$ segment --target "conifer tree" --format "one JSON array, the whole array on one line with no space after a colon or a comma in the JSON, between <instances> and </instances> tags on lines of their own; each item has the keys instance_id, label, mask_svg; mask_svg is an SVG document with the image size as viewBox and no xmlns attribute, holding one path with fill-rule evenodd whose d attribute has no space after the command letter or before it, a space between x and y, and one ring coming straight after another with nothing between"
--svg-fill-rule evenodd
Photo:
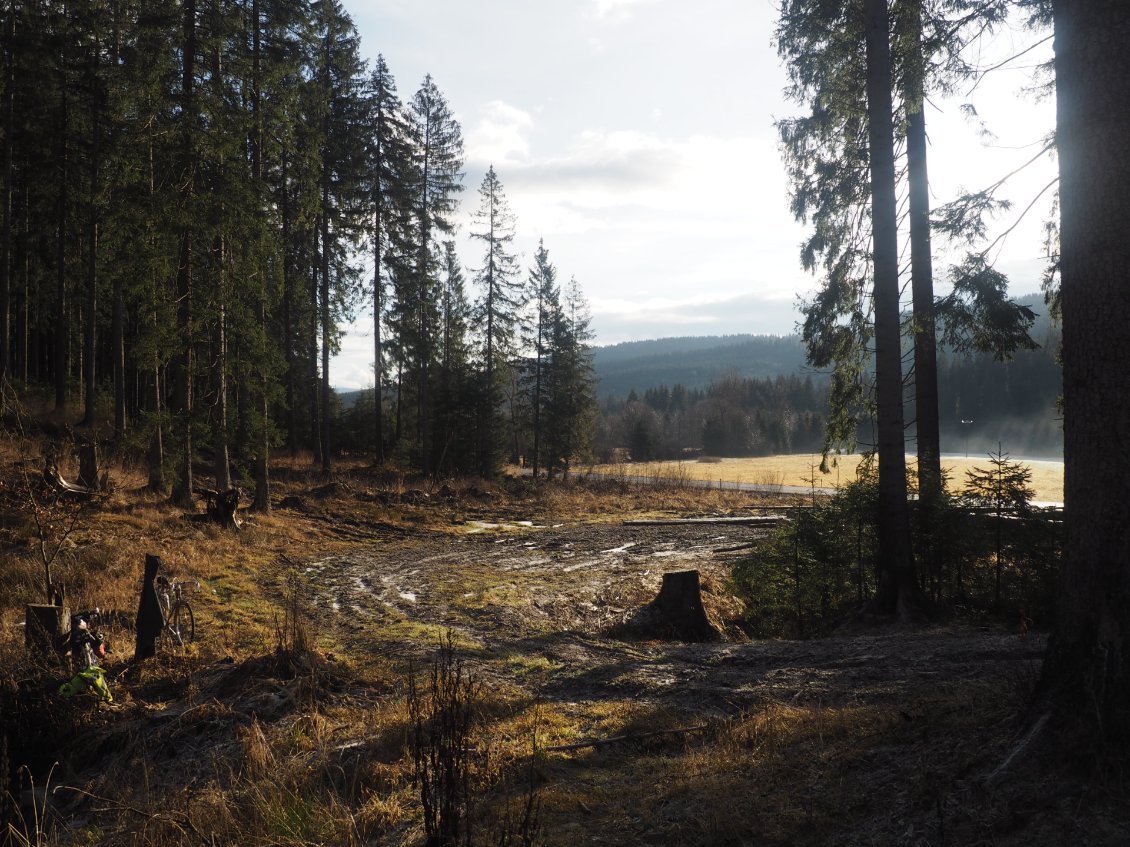
<instances>
[{"instance_id":1,"label":"conifer tree","mask_svg":"<svg viewBox=\"0 0 1130 847\"><path fill-rule=\"evenodd\" d=\"M436 471L468 471L474 469L476 382L471 367L471 352L468 335L471 312L465 288L464 273L452 240L444 241L443 275L440 302L440 349L437 366L438 371L435 408L437 452Z\"/></svg>"},{"instance_id":2,"label":"conifer tree","mask_svg":"<svg viewBox=\"0 0 1130 847\"><path fill-rule=\"evenodd\" d=\"M428 74L409 105L414 156L412 266L397 274L394 319L403 369L415 392L416 435L421 467L426 474L434 469L431 384L437 351L438 299L441 257L438 239L453 232L458 193L462 190L463 143L461 130L446 99ZM403 394L404 382L398 378L399 394ZM402 395L397 404L403 405Z\"/></svg>"},{"instance_id":3,"label":"conifer tree","mask_svg":"<svg viewBox=\"0 0 1130 847\"><path fill-rule=\"evenodd\" d=\"M563 320L560 301L560 290L556 280L557 270L550 260L543 240L539 240L533 266L529 272L529 300L534 308L526 342L531 353L526 379L528 384L533 439L532 460L532 472L535 480L539 474L544 446L543 431L543 416L550 381L548 377L554 365L554 342L561 340L560 330Z\"/></svg>"},{"instance_id":4,"label":"conifer tree","mask_svg":"<svg viewBox=\"0 0 1130 847\"><path fill-rule=\"evenodd\" d=\"M403 273L410 259L412 189L415 184L411 141L404 107L398 96L395 81L382 54L378 56L369 80L371 119L369 158L369 186L372 221L371 250L373 261L372 293L374 338L374 459L379 465L385 459L385 443L383 406L384 351L382 347L382 326L387 305L385 291L398 272Z\"/></svg>"},{"instance_id":5,"label":"conifer tree","mask_svg":"<svg viewBox=\"0 0 1130 847\"><path fill-rule=\"evenodd\" d=\"M350 300L357 272L352 263L352 248L358 245L365 229L364 210L365 146L359 130L367 124L365 111L363 65L359 55L359 40L352 20L336 0L321 0L313 5L319 43L315 81L319 98L317 104L320 120L320 206L318 212L319 263L318 304L321 351L320 399L321 423L321 467L327 473L331 468L331 381L329 370L331 354L337 343L337 316Z\"/></svg>"},{"instance_id":6,"label":"conifer tree","mask_svg":"<svg viewBox=\"0 0 1130 847\"><path fill-rule=\"evenodd\" d=\"M587 453L591 443L596 411L596 379L593 365L591 318L586 300L575 276L571 278L562 295L562 304L553 328L550 365L546 380L545 434L548 476L553 476L555 460L563 460L562 475L567 476L571 461Z\"/></svg>"},{"instance_id":7,"label":"conifer tree","mask_svg":"<svg viewBox=\"0 0 1130 847\"><path fill-rule=\"evenodd\" d=\"M502 391L500 382L505 368L515 354L515 334L523 299L523 288L518 276L517 257L512 253L515 222L496 172L491 165L479 188L480 203L471 237L483 243L482 265L476 274L480 292L475 308L475 319L482 333L484 386L479 413L480 449L480 473L489 478L496 473L499 460L498 417Z\"/></svg>"}]
</instances>

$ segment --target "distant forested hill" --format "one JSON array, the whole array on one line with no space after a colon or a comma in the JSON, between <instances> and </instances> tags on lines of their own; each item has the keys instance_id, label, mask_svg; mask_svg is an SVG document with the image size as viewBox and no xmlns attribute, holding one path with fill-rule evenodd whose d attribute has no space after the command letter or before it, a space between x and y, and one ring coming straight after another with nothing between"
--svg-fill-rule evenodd
<instances>
[{"instance_id":1,"label":"distant forested hill","mask_svg":"<svg viewBox=\"0 0 1130 847\"><path fill-rule=\"evenodd\" d=\"M633 390L641 394L648 388L680 384L688 389L703 388L729 374L757 379L802 373L805 363L803 346L798 336L731 335L727 336L683 337L631 342L595 348L595 367L598 380L598 395L603 398L625 396Z\"/></svg>"},{"instance_id":2,"label":"distant forested hill","mask_svg":"<svg viewBox=\"0 0 1130 847\"><path fill-rule=\"evenodd\" d=\"M609 447L627 446L636 430L644 405L656 413L654 444L660 454L688 447L704 447L711 433L690 431L665 432L678 426L662 398L669 394L691 398L686 404L715 399L720 385L736 377L742 380L775 380L775 386L746 386L744 392L728 392L729 405L771 417L788 408L791 414L790 448L809 448L821 424L815 420L826 411L827 377L807 369L800 337L739 335L672 338L627 343L595 349L595 365L604 416L603 437ZM1062 391L1057 355L1061 333L1049 320L1040 294L1017 298L1039 314L1031 333L1039 349L1018 351L1011 361L1001 362L984 353L965 356L942 350L939 356L939 408L943 451L983 454L1000 446L1014 455L1055 456L1062 452L1062 428L1055 402ZM767 416L749 450L780 448L781 437L774 436ZM908 380L907 406L908 448L913 449L914 423L913 380ZM870 426L861 414L860 443L866 447L870 437ZM627 400L633 390L641 403L634 408ZM822 401L813 407L811 392L821 393ZM777 381L800 375L803 381L795 383Z\"/></svg>"}]
</instances>

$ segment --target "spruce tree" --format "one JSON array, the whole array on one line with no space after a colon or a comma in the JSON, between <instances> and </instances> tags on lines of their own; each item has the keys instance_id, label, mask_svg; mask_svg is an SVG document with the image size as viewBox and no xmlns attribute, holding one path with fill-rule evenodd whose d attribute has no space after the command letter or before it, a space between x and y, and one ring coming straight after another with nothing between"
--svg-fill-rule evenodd
<instances>
[{"instance_id":1,"label":"spruce tree","mask_svg":"<svg viewBox=\"0 0 1130 847\"><path fill-rule=\"evenodd\" d=\"M512 253L515 222L496 172L491 165L479 188L480 204L470 236L483 244L482 265L477 272L476 279L480 290L473 314L482 334L482 361L484 384L479 410L480 452L479 469L484 476L491 477L497 472L499 460L499 411L502 393L501 381L505 368L515 354L515 335L524 294L522 284L518 277L517 257Z\"/></svg>"},{"instance_id":2,"label":"spruce tree","mask_svg":"<svg viewBox=\"0 0 1130 847\"><path fill-rule=\"evenodd\" d=\"M559 332L563 319L561 312L560 291L556 281L557 272L544 245L540 239L533 266L529 271L528 286L532 312L526 345L530 351L526 380L530 397L529 404L533 437L532 472L535 479L539 476L544 448L543 427L544 411L550 383L549 376L554 364L555 340L561 340Z\"/></svg>"},{"instance_id":3,"label":"spruce tree","mask_svg":"<svg viewBox=\"0 0 1130 847\"><path fill-rule=\"evenodd\" d=\"M372 299L374 338L374 458L377 465L385 460L385 442L383 404L384 360L385 352L382 346L382 326L387 305L385 292L399 270L405 268L410 255L412 190L415 180L411 141L404 107L398 96L395 81L382 55L378 56L369 80L370 115L369 188L372 225L370 249L373 258Z\"/></svg>"},{"instance_id":4,"label":"spruce tree","mask_svg":"<svg viewBox=\"0 0 1130 847\"><path fill-rule=\"evenodd\" d=\"M463 143L461 130L446 99L428 74L409 104L414 165L412 265L397 275L394 319L404 372L414 387L416 435L420 468L429 475L434 467L434 457L431 385L438 345L435 336L438 324L438 297L442 253L437 240L453 231L457 197L462 188ZM399 394L403 394L404 382L398 379Z\"/></svg>"}]
</instances>

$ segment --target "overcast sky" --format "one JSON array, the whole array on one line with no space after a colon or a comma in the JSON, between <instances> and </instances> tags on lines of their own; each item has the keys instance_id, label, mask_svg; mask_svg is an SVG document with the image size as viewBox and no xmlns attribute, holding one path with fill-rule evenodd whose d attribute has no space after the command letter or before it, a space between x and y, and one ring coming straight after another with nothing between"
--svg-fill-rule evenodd
<instances>
[{"instance_id":1,"label":"overcast sky","mask_svg":"<svg viewBox=\"0 0 1130 847\"><path fill-rule=\"evenodd\" d=\"M589 300L597 344L670 336L745 333L790 334L796 324L796 297L811 291L818 281L801 271L796 251L805 229L791 218L773 121L797 111L781 94L787 79L772 45L775 5L766 0L343 0L361 34L363 55L371 60L382 52L406 101L430 72L464 128L466 162L461 220L465 237L485 170L493 163L517 220L517 247L526 269L542 237L563 282L575 274ZM982 188L1017 166L1052 125L1055 105L1018 94L1027 81L1029 67L1048 47L987 78L972 96L932 103L927 112L933 202L948 200L959 187ZM999 261L1017 294L1038 290L1044 203L1040 203L1000 250ZM345 388L371 385L371 319L359 318L331 369L332 382ZM1010 195L1021 209L1055 174L1050 161L1020 176ZM1004 33L988 49L987 63L1034 39L1028 33ZM988 147L958 108L969 98L996 135ZM480 259L463 238L460 257L472 272ZM939 278L948 257L938 248Z\"/></svg>"}]
</instances>

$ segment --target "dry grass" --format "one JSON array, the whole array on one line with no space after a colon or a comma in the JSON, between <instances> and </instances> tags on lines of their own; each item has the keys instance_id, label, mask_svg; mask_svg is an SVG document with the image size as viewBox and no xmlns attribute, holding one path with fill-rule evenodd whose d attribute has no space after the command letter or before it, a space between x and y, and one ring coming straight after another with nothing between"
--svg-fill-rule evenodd
<instances>
[{"instance_id":1,"label":"dry grass","mask_svg":"<svg viewBox=\"0 0 1130 847\"><path fill-rule=\"evenodd\" d=\"M828 474L820 472L821 456L813 454L731 459L711 459L707 462L685 461L593 466L592 472L613 478L652 477L675 484L688 479L722 484L749 483L771 487L782 486L805 488L834 488L853 480L860 460L858 455L839 456ZM1032 484L1036 492L1035 500L1043 502L1061 502L1063 498L1063 462L1044 460L1023 460L1032 471ZM950 490L960 490L969 470L990 467L987 457L952 458L946 456L941 464L950 477ZM912 471L916 463L913 457L907 456Z\"/></svg>"},{"instance_id":2,"label":"dry grass","mask_svg":"<svg viewBox=\"0 0 1130 847\"><path fill-rule=\"evenodd\" d=\"M145 552L159 553L171 572L202 581L194 602L200 639L183 657L160 657L135 678L114 679L115 711L85 708L81 733L60 748L60 778L100 799L74 797L45 845L109 844L148 847L196 844L303 845L421 845L420 798L412 783L404 663L385 654L389 642L432 649L445 627L389 609L377 624L360 630L294 605L290 578L306 564L372 544L401 545L406 559L422 533L460 534L465 521L620 521L627 515L727 513L781 500L768 495L692 488L681 483L704 475L776 485L802 484L813 468L809 457L682 465L665 470L670 486L632 486L622 468L602 484L551 486L515 479L507 492L478 480L473 487L489 496L389 506L381 497L424 487L401 472L374 473L360 460L342 463L328 480L310 469L309 457L277 459L275 500L294 494L304 506L252 517L237 534L185 520L161 498L145 492L142 472L133 466L111 465L116 491L80 522L62 565L72 604L132 609ZM1002 815L961 794L961 780L985 767L1008 740L1010 718L1026 692L1011 678L996 676L874 696L851 690L827 701L767 685L760 702L722 717L642 701L618 690L650 655L642 649L600 643L616 673L606 684L545 699L542 689L568 669L537 646L541 632L522 632L521 649L496 650L475 632L457 632L455 646L473 659L486 684L474 743L482 765L481 814L519 801L534 763L546 847L585 843L679 845L910 843L909 830L921 842L980 843ZM32 674L19 657L21 606L40 597L41 581L20 499L9 497L2 514L4 592L0 594L0 689ZM436 593L475 612L513 607L554 587L548 582L525 584L470 562L451 574ZM0 448L0 480L17 480L22 456L38 455L38 442L13 440ZM706 729L557 752L546 747L704 725ZM303 637L279 637L279 623L301 614ZM109 670L122 669L132 635L123 631ZM336 491L322 500L312 492L333 482ZM520 542L520 535L497 532L500 540Z\"/></svg>"}]
</instances>

